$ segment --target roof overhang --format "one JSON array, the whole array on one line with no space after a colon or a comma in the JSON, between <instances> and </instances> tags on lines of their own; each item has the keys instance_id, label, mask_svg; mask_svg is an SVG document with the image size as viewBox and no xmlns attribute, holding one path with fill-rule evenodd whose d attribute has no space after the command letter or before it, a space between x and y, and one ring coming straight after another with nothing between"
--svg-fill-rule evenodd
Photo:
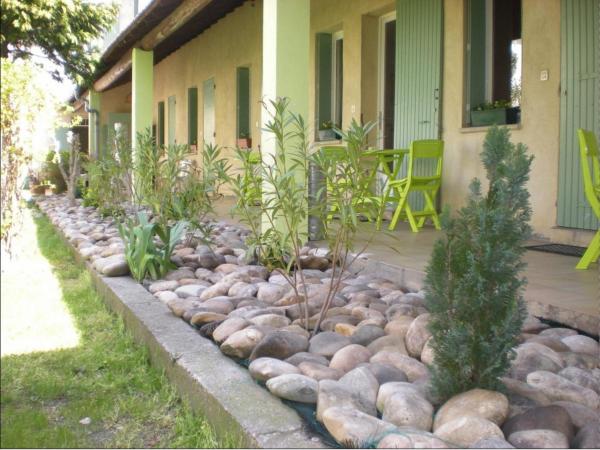
<instances>
[{"instance_id":1,"label":"roof overhang","mask_svg":"<svg viewBox=\"0 0 600 450\"><path fill-rule=\"evenodd\" d=\"M248 0L155 0L142 11L126 29L122 31L112 44L108 47L101 58L99 69L93 85L95 90L100 92L126 83L131 80L131 54L133 48L140 48L154 51L154 64L158 63L189 41L199 35L219 20ZM79 89L77 97L84 93Z\"/></svg>"}]
</instances>

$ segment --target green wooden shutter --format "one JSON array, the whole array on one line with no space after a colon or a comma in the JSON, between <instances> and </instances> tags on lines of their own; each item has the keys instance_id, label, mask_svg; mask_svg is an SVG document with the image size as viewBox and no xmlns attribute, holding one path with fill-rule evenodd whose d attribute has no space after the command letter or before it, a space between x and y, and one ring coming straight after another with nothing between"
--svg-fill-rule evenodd
<instances>
[{"instance_id":1,"label":"green wooden shutter","mask_svg":"<svg viewBox=\"0 0 600 450\"><path fill-rule=\"evenodd\" d=\"M168 142L169 146L175 145L176 141L176 121L175 123L176 117L176 97L171 95L168 99Z\"/></svg>"},{"instance_id":2,"label":"green wooden shutter","mask_svg":"<svg viewBox=\"0 0 600 450\"><path fill-rule=\"evenodd\" d=\"M158 103L158 142L159 146L164 146L165 142L165 105L163 101Z\"/></svg>"},{"instance_id":3,"label":"green wooden shutter","mask_svg":"<svg viewBox=\"0 0 600 450\"><path fill-rule=\"evenodd\" d=\"M250 69L247 67L239 67L237 70L237 138L250 137Z\"/></svg>"},{"instance_id":4,"label":"green wooden shutter","mask_svg":"<svg viewBox=\"0 0 600 450\"><path fill-rule=\"evenodd\" d=\"M195 86L188 89L188 145L196 145L198 141L198 90Z\"/></svg>"},{"instance_id":5,"label":"green wooden shutter","mask_svg":"<svg viewBox=\"0 0 600 450\"><path fill-rule=\"evenodd\" d=\"M319 129L323 122L332 120L332 34L328 33L317 33L316 38L316 87L317 109L316 114L317 120L316 129Z\"/></svg>"},{"instance_id":6,"label":"green wooden shutter","mask_svg":"<svg viewBox=\"0 0 600 450\"><path fill-rule=\"evenodd\" d=\"M563 0L561 7L561 97L558 208L557 222L559 226L596 230L600 225L585 197L580 162L579 146L576 133L579 127L594 131L600 137L600 46L599 42L600 0Z\"/></svg>"},{"instance_id":7,"label":"green wooden shutter","mask_svg":"<svg viewBox=\"0 0 600 450\"><path fill-rule=\"evenodd\" d=\"M438 139L440 135L440 109L442 62L442 37L443 13L442 0L397 0L396 31L396 83L394 144L396 148L408 148L413 140L424 139ZM415 166L417 174L430 174L435 172L435 161L418 161ZM412 209L419 210L423 208L422 196L418 193L411 193L409 199ZM404 164L400 175L405 176L408 164Z\"/></svg>"}]
</instances>

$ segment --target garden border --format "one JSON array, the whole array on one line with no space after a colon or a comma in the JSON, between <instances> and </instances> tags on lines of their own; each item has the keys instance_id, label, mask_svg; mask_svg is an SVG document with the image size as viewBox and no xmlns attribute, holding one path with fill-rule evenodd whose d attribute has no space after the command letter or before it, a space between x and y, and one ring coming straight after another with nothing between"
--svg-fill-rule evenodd
<instances>
[{"instance_id":1,"label":"garden border","mask_svg":"<svg viewBox=\"0 0 600 450\"><path fill-rule=\"evenodd\" d=\"M248 371L223 354L213 342L199 335L197 331L171 313L169 308L129 276L117 277L105 277L94 270L90 263L81 256L59 228L52 224L57 233L68 247L78 263L83 264L90 274L94 286L102 299L113 312L121 316L127 328L133 335L135 340L148 348L152 364L165 371L167 377L195 411L201 411L219 435L233 434L235 443L243 447L272 448L328 448L319 436L309 430L303 419L291 408L287 406L252 379Z\"/></svg>"}]
</instances>

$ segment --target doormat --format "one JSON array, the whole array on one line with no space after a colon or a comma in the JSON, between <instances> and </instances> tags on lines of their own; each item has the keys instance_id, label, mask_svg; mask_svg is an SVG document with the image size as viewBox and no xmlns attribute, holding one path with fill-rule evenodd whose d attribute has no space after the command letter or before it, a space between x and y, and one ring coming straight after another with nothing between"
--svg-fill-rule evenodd
<instances>
[{"instance_id":1,"label":"doormat","mask_svg":"<svg viewBox=\"0 0 600 450\"><path fill-rule=\"evenodd\" d=\"M529 250L558 254L562 255L578 257L582 257L586 250L585 247L574 246L561 244L543 244L541 245L536 245L526 246L525 248Z\"/></svg>"}]
</instances>

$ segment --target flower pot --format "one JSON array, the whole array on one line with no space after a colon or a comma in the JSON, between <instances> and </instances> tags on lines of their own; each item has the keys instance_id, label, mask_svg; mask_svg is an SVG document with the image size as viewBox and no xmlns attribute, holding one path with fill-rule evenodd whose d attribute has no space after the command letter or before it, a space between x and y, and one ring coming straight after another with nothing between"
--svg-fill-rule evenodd
<instances>
[{"instance_id":1,"label":"flower pot","mask_svg":"<svg viewBox=\"0 0 600 450\"><path fill-rule=\"evenodd\" d=\"M336 138L335 132L331 129L325 129L323 130L318 130L318 135L319 141L326 141L335 140Z\"/></svg>"},{"instance_id":2,"label":"flower pot","mask_svg":"<svg viewBox=\"0 0 600 450\"><path fill-rule=\"evenodd\" d=\"M485 126L509 124L515 124L519 122L520 107L513 107L511 108L499 108L479 111L473 110L471 112L471 126Z\"/></svg>"},{"instance_id":3,"label":"flower pot","mask_svg":"<svg viewBox=\"0 0 600 450\"><path fill-rule=\"evenodd\" d=\"M250 138L238 138L237 141L237 146L242 149L246 149L251 148L252 144L252 139Z\"/></svg>"}]
</instances>

